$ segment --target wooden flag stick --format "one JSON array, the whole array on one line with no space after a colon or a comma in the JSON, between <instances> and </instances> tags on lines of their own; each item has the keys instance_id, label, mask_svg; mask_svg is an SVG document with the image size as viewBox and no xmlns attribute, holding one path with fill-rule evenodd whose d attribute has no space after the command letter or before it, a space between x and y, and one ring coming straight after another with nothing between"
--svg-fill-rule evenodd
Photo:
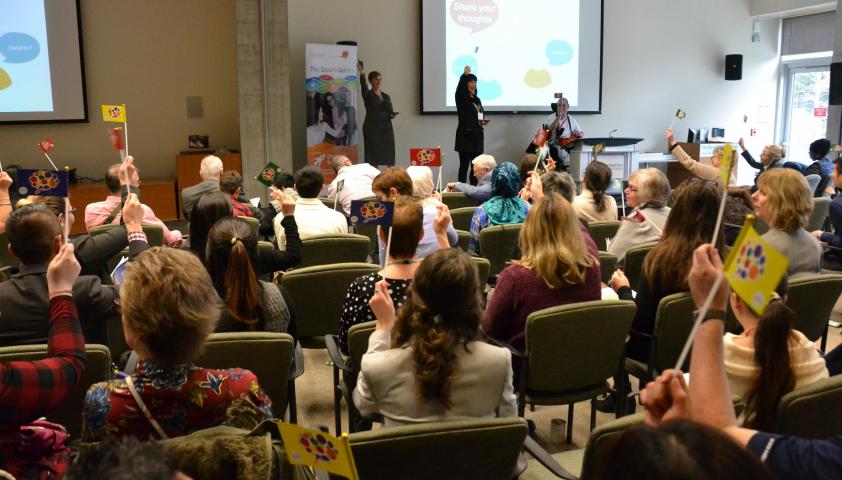
<instances>
[{"instance_id":1,"label":"wooden flag stick","mask_svg":"<svg viewBox=\"0 0 842 480\"><path fill-rule=\"evenodd\" d=\"M48 153L44 152L43 151L44 155L52 166L55 171L57 171L59 170L51 159Z\"/></svg>"},{"instance_id":2,"label":"wooden flag stick","mask_svg":"<svg viewBox=\"0 0 842 480\"><path fill-rule=\"evenodd\" d=\"M128 131L127 124L127 118L126 116L126 120L124 123L124 145L126 156L130 155L129 154L128 143L128 134L127 129ZM124 109L124 115L126 115L125 110L125 105L123 105Z\"/></svg>"},{"instance_id":3,"label":"wooden flag stick","mask_svg":"<svg viewBox=\"0 0 842 480\"><path fill-rule=\"evenodd\" d=\"M674 126L675 121L677 117L678 116L673 116L672 120L670 124L669 129L672 129Z\"/></svg>"},{"instance_id":4,"label":"wooden flag stick","mask_svg":"<svg viewBox=\"0 0 842 480\"><path fill-rule=\"evenodd\" d=\"M720 271L710 291L697 316L690 333L686 341L681 353L675 366L676 371L681 369L692 345L694 338L699 327L710 308L713 300L724 279L724 273Z\"/></svg>"},{"instance_id":5,"label":"wooden flag stick","mask_svg":"<svg viewBox=\"0 0 842 480\"><path fill-rule=\"evenodd\" d=\"M0 172L1 172L3 171L2 162L0 162Z\"/></svg>"},{"instance_id":6,"label":"wooden flag stick","mask_svg":"<svg viewBox=\"0 0 842 480\"><path fill-rule=\"evenodd\" d=\"M439 167L438 176L436 184L436 191L441 193L442 189L442 170L443 166L441 164Z\"/></svg>"},{"instance_id":7,"label":"wooden flag stick","mask_svg":"<svg viewBox=\"0 0 842 480\"><path fill-rule=\"evenodd\" d=\"M717 218L711 243L715 248L723 218L726 205L727 197L727 190L723 190L722 194L723 193Z\"/></svg>"},{"instance_id":8,"label":"wooden flag stick","mask_svg":"<svg viewBox=\"0 0 842 480\"><path fill-rule=\"evenodd\" d=\"M69 215L69 198L65 196L64 201L64 226L63 230L64 244L68 243L70 226Z\"/></svg>"},{"instance_id":9,"label":"wooden flag stick","mask_svg":"<svg viewBox=\"0 0 842 480\"><path fill-rule=\"evenodd\" d=\"M388 259L390 254L390 249L392 237L392 228L390 224L389 229L389 231L388 229L386 248L386 253L385 257L386 259L386 263L388 263Z\"/></svg>"},{"instance_id":10,"label":"wooden flag stick","mask_svg":"<svg viewBox=\"0 0 842 480\"><path fill-rule=\"evenodd\" d=\"M622 189L621 192L621 201L622 205L623 217L627 216L626 208L625 195L624 189ZM621 188L622 186L622 181L621 183Z\"/></svg>"}]
</instances>

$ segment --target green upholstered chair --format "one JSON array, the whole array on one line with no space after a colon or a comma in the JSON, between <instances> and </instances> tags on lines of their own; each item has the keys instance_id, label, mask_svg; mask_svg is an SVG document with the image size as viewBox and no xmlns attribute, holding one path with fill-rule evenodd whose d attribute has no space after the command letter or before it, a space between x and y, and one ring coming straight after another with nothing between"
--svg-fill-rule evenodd
<instances>
[{"instance_id":1,"label":"green upholstered chair","mask_svg":"<svg viewBox=\"0 0 842 480\"><path fill-rule=\"evenodd\" d=\"M588 227L592 238L596 244L598 250L603 251L608 251L608 243L605 239L611 239L616 235L621 223L620 221L593 221L588 223Z\"/></svg>"},{"instance_id":2,"label":"green upholstered chair","mask_svg":"<svg viewBox=\"0 0 842 480\"><path fill-rule=\"evenodd\" d=\"M430 479L503 479L512 478L527 432L526 422L519 418L493 418L430 423L381 429L373 431L354 433L349 436L351 447L359 477L363 479L399 479L403 480Z\"/></svg>"},{"instance_id":3,"label":"green upholstered chair","mask_svg":"<svg viewBox=\"0 0 842 480\"><path fill-rule=\"evenodd\" d=\"M643 413L624 417L602 425L593 430L584 449L568 450L550 455L532 442L525 442L526 451L534 457L528 461L528 468L519 476L517 480L553 480L559 478L570 480L577 478L591 478L594 467L594 453L604 441L629 429L643 424Z\"/></svg>"},{"instance_id":4,"label":"green upholstered chair","mask_svg":"<svg viewBox=\"0 0 842 480\"><path fill-rule=\"evenodd\" d=\"M150 247L163 246L163 229L160 225L152 224L142 224L142 228L147 237L147 242ZM100 225L89 230L89 234L92 236L96 236L110 231L115 228L119 228L121 225L113 224L109 224L107 225Z\"/></svg>"},{"instance_id":5,"label":"green upholstered chair","mask_svg":"<svg viewBox=\"0 0 842 480\"><path fill-rule=\"evenodd\" d=\"M618 260L616 256L603 251L599 251L599 256L601 276L601 280L608 285L610 285L610 280L617 267Z\"/></svg>"},{"instance_id":6,"label":"green upholstered chair","mask_svg":"<svg viewBox=\"0 0 842 480\"><path fill-rule=\"evenodd\" d=\"M654 332L650 341L649 363L643 363L627 357L625 363L626 372L638 378L643 382L647 382L656 377L659 372L674 367L692 327L694 321L693 312L695 305L689 293L684 292L669 295L661 299L656 314ZM685 362L684 372L689 362L689 358Z\"/></svg>"},{"instance_id":7,"label":"green upholstered chair","mask_svg":"<svg viewBox=\"0 0 842 480\"><path fill-rule=\"evenodd\" d=\"M813 209L809 217L807 230L811 232L817 230L823 230L825 221L829 214L829 209L832 199L829 197L818 197L813 199Z\"/></svg>"},{"instance_id":8,"label":"green upholstered chair","mask_svg":"<svg viewBox=\"0 0 842 480\"><path fill-rule=\"evenodd\" d=\"M454 230L470 231L470 224L476 207L463 207L450 210L450 213Z\"/></svg>"},{"instance_id":9,"label":"green upholstered chair","mask_svg":"<svg viewBox=\"0 0 842 480\"><path fill-rule=\"evenodd\" d=\"M194 363L201 367L218 369L241 368L249 370L256 375L261 386L272 401L272 410L276 418L283 419L287 407L291 384L290 377L293 360L294 342L292 336L286 333L266 332L231 332L229 333L214 333L210 335L200 356Z\"/></svg>"},{"instance_id":10,"label":"green upholstered chair","mask_svg":"<svg viewBox=\"0 0 842 480\"><path fill-rule=\"evenodd\" d=\"M469 248L470 236L470 232L462 230L457 230L458 240L457 246L464 251L467 252Z\"/></svg>"},{"instance_id":11,"label":"green upholstered chair","mask_svg":"<svg viewBox=\"0 0 842 480\"><path fill-rule=\"evenodd\" d=\"M599 300L558 306L534 312L527 317L525 329L525 352L512 352L520 358L521 369L517 387L519 415L523 416L526 404L545 405L568 405L567 442L571 442L573 421L574 404L581 401L594 399L609 389L607 379L614 376L623 354L625 343L636 309L634 302L615 300ZM591 406L591 430L595 423L595 408Z\"/></svg>"},{"instance_id":12,"label":"green upholstered chair","mask_svg":"<svg viewBox=\"0 0 842 480\"><path fill-rule=\"evenodd\" d=\"M480 255L490 261L491 265L490 275L497 275L505 268L507 263L511 260L514 247L517 242L523 224L510 224L490 226L482 229L480 233Z\"/></svg>"},{"instance_id":13,"label":"green upholstered chair","mask_svg":"<svg viewBox=\"0 0 842 480\"><path fill-rule=\"evenodd\" d=\"M288 291L296 311L298 334L301 343L304 348L324 348L324 335L338 334L341 311L348 288L353 280L360 276L379 271L381 266L367 263L342 263L336 264L307 267L290 271L284 274L280 284Z\"/></svg>"},{"instance_id":14,"label":"green upholstered chair","mask_svg":"<svg viewBox=\"0 0 842 480\"><path fill-rule=\"evenodd\" d=\"M335 200L324 197L318 197L318 201L319 200L326 206L331 209L335 209Z\"/></svg>"},{"instance_id":15,"label":"green upholstered chair","mask_svg":"<svg viewBox=\"0 0 842 480\"><path fill-rule=\"evenodd\" d=\"M366 236L354 234L328 234L319 235L302 240L302 261L296 268L337 263L358 262L367 262L369 251L369 240Z\"/></svg>"},{"instance_id":16,"label":"green upholstered chair","mask_svg":"<svg viewBox=\"0 0 842 480\"><path fill-rule=\"evenodd\" d=\"M105 381L111 377L112 371L111 355L109 350L106 346L97 344L88 344L85 346L87 357L87 364L83 371L78 385L60 405L45 415L48 420L63 425L73 438L80 438L82 425L82 413L85 395L90 386L96 383ZM48 346L44 344L32 345L6 347L0 348L0 363L6 363L14 361L31 361L40 360L48 357Z\"/></svg>"},{"instance_id":17,"label":"green upholstered chair","mask_svg":"<svg viewBox=\"0 0 842 480\"><path fill-rule=\"evenodd\" d=\"M835 376L792 391L783 396L778 406L777 423L776 433L812 439L822 439L842 434L842 416L833 413L842 405L842 376Z\"/></svg>"},{"instance_id":18,"label":"green upholstered chair","mask_svg":"<svg viewBox=\"0 0 842 480\"><path fill-rule=\"evenodd\" d=\"M256 234L258 234L260 225L260 223L258 219L253 217L247 216L239 216L239 215L236 217L245 220L254 230Z\"/></svg>"},{"instance_id":19,"label":"green upholstered chair","mask_svg":"<svg viewBox=\"0 0 842 480\"><path fill-rule=\"evenodd\" d=\"M459 208L472 207L476 207L478 204L460 192L442 192L442 201L451 211Z\"/></svg>"},{"instance_id":20,"label":"green upholstered chair","mask_svg":"<svg viewBox=\"0 0 842 480\"><path fill-rule=\"evenodd\" d=\"M643 265L645 257L658 242L649 242L635 246L627 250L623 262L623 270L630 283L631 288L635 290L637 289L637 284L643 269Z\"/></svg>"},{"instance_id":21,"label":"green upholstered chair","mask_svg":"<svg viewBox=\"0 0 842 480\"><path fill-rule=\"evenodd\" d=\"M362 357L368 349L368 341L376 326L376 320L351 326L348 332L348 339L347 339L349 355L343 355L339 349L337 335L325 335L325 343L333 365L334 401L335 427L335 434L339 436L342 432L341 425L341 401L344 397L348 410L348 416L349 432L354 433L357 429L357 422L361 417L353 403L352 394L357 382ZM342 374L340 379L340 370Z\"/></svg>"},{"instance_id":22,"label":"green upholstered chair","mask_svg":"<svg viewBox=\"0 0 842 480\"><path fill-rule=\"evenodd\" d=\"M488 281L491 266L490 262L486 259L481 257L471 257L477 267L481 287L483 291Z\"/></svg>"},{"instance_id":23,"label":"green upholstered chair","mask_svg":"<svg viewBox=\"0 0 842 480\"><path fill-rule=\"evenodd\" d=\"M803 333L810 341L816 341L821 337L821 350L825 351L828 331L828 323L834 306L842 292L842 274L813 274L794 277L789 280L789 290L787 304L796 314L796 319L793 328Z\"/></svg>"},{"instance_id":24,"label":"green upholstered chair","mask_svg":"<svg viewBox=\"0 0 842 480\"><path fill-rule=\"evenodd\" d=\"M358 224L353 227L354 233L367 237L369 241L368 253L373 263L379 263L379 247L377 231L377 225L367 224Z\"/></svg>"},{"instance_id":25,"label":"green upholstered chair","mask_svg":"<svg viewBox=\"0 0 842 480\"><path fill-rule=\"evenodd\" d=\"M6 234L0 234L0 268L9 267L10 273L18 270L19 262L8 250L9 240Z\"/></svg>"}]
</instances>

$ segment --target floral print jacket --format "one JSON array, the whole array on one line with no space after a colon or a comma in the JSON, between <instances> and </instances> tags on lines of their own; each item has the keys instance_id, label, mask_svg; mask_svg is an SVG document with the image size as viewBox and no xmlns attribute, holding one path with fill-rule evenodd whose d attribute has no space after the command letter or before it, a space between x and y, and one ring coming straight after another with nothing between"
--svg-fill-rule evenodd
<instances>
[{"instance_id":1,"label":"floral print jacket","mask_svg":"<svg viewBox=\"0 0 842 480\"><path fill-rule=\"evenodd\" d=\"M168 436L174 437L188 434L198 430L223 424L240 428L251 429L264 420L272 417L271 401L259 385L257 378L252 372L238 368L225 370L206 369L190 365L163 367L151 362L140 362L132 378L136 389L152 415ZM110 437L134 436L143 439L159 439L157 434L131 394L124 378L95 384L88 390L84 403L82 442L98 442Z\"/></svg>"}]
</instances>

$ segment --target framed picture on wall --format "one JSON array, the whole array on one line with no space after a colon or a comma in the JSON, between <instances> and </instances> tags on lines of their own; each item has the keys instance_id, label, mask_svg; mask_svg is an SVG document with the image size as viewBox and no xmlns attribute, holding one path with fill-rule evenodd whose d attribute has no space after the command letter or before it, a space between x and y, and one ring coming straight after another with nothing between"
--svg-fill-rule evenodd
<instances>
[{"instance_id":1,"label":"framed picture on wall","mask_svg":"<svg viewBox=\"0 0 842 480\"><path fill-rule=\"evenodd\" d=\"M194 149L207 149L209 146L209 135L189 135L188 140L188 144L189 148Z\"/></svg>"}]
</instances>

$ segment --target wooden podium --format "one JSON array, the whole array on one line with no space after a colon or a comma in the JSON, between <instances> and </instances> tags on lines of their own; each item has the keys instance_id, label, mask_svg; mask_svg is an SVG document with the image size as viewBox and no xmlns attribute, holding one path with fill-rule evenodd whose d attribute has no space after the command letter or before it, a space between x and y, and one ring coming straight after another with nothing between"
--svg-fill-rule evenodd
<instances>
[{"instance_id":1,"label":"wooden podium","mask_svg":"<svg viewBox=\"0 0 842 480\"><path fill-rule=\"evenodd\" d=\"M241 157L239 152L234 152L217 154L214 150L191 150L179 152L176 157L176 180L178 211L178 218L183 218L181 202L181 191L186 188L201 182L202 180L199 174L201 162L203 158L209 155L215 155L222 159L224 170L235 170L243 175Z\"/></svg>"}]
</instances>

